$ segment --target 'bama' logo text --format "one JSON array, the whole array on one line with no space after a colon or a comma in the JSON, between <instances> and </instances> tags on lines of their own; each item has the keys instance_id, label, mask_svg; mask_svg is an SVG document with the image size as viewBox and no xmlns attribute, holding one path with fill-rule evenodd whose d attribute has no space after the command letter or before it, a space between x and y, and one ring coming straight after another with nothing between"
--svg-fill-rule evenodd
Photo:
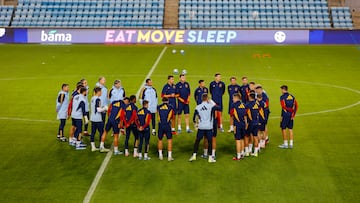
<instances>
[{"instance_id":1,"label":"'bama' logo text","mask_svg":"<svg viewBox=\"0 0 360 203\"><path fill-rule=\"evenodd\" d=\"M57 30L52 30L47 33L43 30L41 32L41 41L44 42L71 42L72 40L72 35L68 33L57 33Z\"/></svg>"}]
</instances>

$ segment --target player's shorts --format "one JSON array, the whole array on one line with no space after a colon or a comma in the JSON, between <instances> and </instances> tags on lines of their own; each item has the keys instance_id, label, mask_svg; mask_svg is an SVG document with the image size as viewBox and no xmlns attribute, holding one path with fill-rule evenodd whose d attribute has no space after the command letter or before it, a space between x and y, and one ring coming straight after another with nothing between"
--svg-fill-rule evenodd
<instances>
[{"instance_id":1,"label":"player's shorts","mask_svg":"<svg viewBox=\"0 0 360 203\"><path fill-rule=\"evenodd\" d=\"M112 120L108 120L106 124L105 129L108 133L109 132L111 128L113 130L113 134L119 134L120 130L118 126L119 124L119 122L117 121Z\"/></svg>"},{"instance_id":2,"label":"player's shorts","mask_svg":"<svg viewBox=\"0 0 360 203\"><path fill-rule=\"evenodd\" d=\"M204 136L209 140L210 139L211 141L212 137L212 130L203 130L199 129L197 132L197 140L201 140Z\"/></svg>"},{"instance_id":3,"label":"player's shorts","mask_svg":"<svg viewBox=\"0 0 360 203\"><path fill-rule=\"evenodd\" d=\"M258 134L258 125L256 124L252 124L250 123L247 130L246 129L246 133L249 137L250 135L257 136Z\"/></svg>"},{"instance_id":4,"label":"player's shorts","mask_svg":"<svg viewBox=\"0 0 360 203\"><path fill-rule=\"evenodd\" d=\"M172 135L170 123L169 125L163 125L159 123L158 128L158 139L161 140L163 139L165 133L167 139L172 139Z\"/></svg>"},{"instance_id":5,"label":"player's shorts","mask_svg":"<svg viewBox=\"0 0 360 203\"><path fill-rule=\"evenodd\" d=\"M244 139L246 132L245 128L240 126L234 126L234 136L235 140L237 140Z\"/></svg>"},{"instance_id":6,"label":"player's shorts","mask_svg":"<svg viewBox=\"0 0 360 203\"><path fill-rule=\"evenodd\" d=\"M72 126L79 127L79 125L81 129L82 126L82 119L78 119L72 118Z\"/></svg>"},{"instance_id":7,"label":"player's shorts","mask_svg":"<svg viewBox=\"0 0 360 203\"><path fill-rule=\"evenodd\" d=\"M285 128L292 129L293 129L294 120L290 118L292 117L290 116L282 116L281 119L280 125L281 129L287 129Z\"/></svg>"},{"instance_id":8,"label":"player's shorts","mask_svg":"<svg viewBox=\"0 0 360 203\"><path fill-rule=\"evenodd\" d=\"M220 110L218 111L222 112L223 110L223 104L221 103L216 103L217 106L219 106Z\"/></svg>"},{"instance_id":9,"label":"player's shorts","mask_svg":"<svg viewBox=\"0 0 360 203\"><path fill-rule=\"evenodd\" d=\"M189 108L189 104L185 104L181 102L178 102L177 110L177 114L180 115L183 111L184 113L185 114L189 114L190 110Z\"/></svg>"},{"instance_id":10,"label":"player's shorts","mask_svg":"<svg viewBox=\"0 0 360 203\"><path fill-rule=\"evenodd\" d=\"M258 126L258 130L261 131L265 131L266 121L265 120L260 122L259 122Z\"/></svg>"}]
</instances>

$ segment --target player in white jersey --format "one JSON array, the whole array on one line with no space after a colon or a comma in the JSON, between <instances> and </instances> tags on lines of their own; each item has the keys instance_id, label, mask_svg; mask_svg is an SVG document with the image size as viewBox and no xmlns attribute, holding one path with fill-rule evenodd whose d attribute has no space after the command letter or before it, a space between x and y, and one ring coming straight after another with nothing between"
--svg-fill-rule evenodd
<instances>
[{"instance_id":1,"label":"player in white jersey","mask_svg":"<svg viewBox=\"0 0 360 203\"><path fill-rule=\"evenodd\" d=\"M101 142L101 137L104 131L104 125L102 121L102 117L101 113L106 111L106 109L105 108L101 106L101 96L102 92L100 87L95 87L94 90L94 95L91 99L91 110L90 119L92 128L90 140L91 144L91 151L98 151L99 149L95 147L95 143L94 138L97 130L99 132L100 136L100 141L98 142Z\"/></svg>"},{"instance_id":2,"label":"player in white jersey","mask_svg":"<svg viewBox=\"0 0 360 203\"><path fill-rule=\"evenodd\" d=\"M61 141L65 142L67 141L65 136L64 135L64 129L68 115L69 95L69 85L67 84L62 84L62 88L59 92L56 101L56 105L57 119L60 120L60 123L58 131L57 138Z\"/></svg>"},{"instance_id":3,"label":"player in white jersey","mask_svg":"<svg viewBox=\"0 0 360 203\"><path fill-rule=\"evenodd\" d=\"M76 150L81 150L86 149L86 145L82 143L81 142L81 136L83 121L83 117L85 123L88 123L88 118L85 113L85 97L87 89L83 86L80 90L80 94L74 96L73 101L73 106L71 114L72 121L75 128L74 136L76 140Z\"/></svg>"},{"instance_id":4,"label":"player in white jersey","mask_svg":"<svg viewBox=\"0 0 360 203\"><path fill-rule=\"evenodd\" d=\"M190 162L196 160L196 156L198 151L200 141L201 141L204 136L207 138L208 142L208 154L211 154L212 150L212 143L213 123L214 115L213 115L215 110L219 110L221 109L218 105L217 107L214 101L208 99L208 96L205 92L202 96L202 103L196 106L194 115L193 120L194 124L196 121L196 117L199 117L198 129L197 133L197 137L195 141L193 154L189 160ZM216 162L216 161L213 156L209 156L208 161L210 163Z\"/></svg>"}]
</instances>

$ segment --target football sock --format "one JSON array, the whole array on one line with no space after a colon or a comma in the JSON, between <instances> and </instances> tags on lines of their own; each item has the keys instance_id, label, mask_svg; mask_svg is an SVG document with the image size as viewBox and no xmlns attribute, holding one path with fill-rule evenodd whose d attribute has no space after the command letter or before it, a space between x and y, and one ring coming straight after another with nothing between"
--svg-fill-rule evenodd
<instances>
[{"instance_id":1,"label":"football sock","mask_svg":"<svg viewBox=\"0 0 360 203\"><path fill-rule=\"evenodd\" d=\"M118 147L116 146L114 146L114 151L118 151Z\"/></svg>"},{"instance_id":2,"label":"football sock","mask_svg":"<svg viewBox=\"0 0 360 203\"><path fill-rule=\"evenodd\" d=\"M293 143L293 140L290 140L290 144L292 147Z\"/></svg>"},{"instance_id":3,"label":"football sock","mask_svg":"<svg viewBox=\"0 0 360 203\"><path fill-rule=\"evenodd\" d=\"M196 153L193 153L193 156L196 157Z\"/></svg>"},{"instance_id":4,"label":"football sock","mask_svg":"<svg viewBox=\"0 0 360 203\"><path fill-rule=\"evenodd\" d=\"M100 142L100 148L104 148L104 142Z\"/></svg>"},{"instance_id":5,"label":"football sock","mask_svg":"<svg viewBox=\"0 0 360 203\"><path fill-rule=\"evenodd\" d=\"M144 157L147 158L148 156L148 154L146 153L144 153Z\"/></svg>"},{"instance_id":6,"label":"football sock","mask_svg":"<svg viewBox=\"0 0 360 203\"><path fill-rule=\"evenodd\" d=\"M134 148L134 153L137 153L138 151L138 149L136 148Z\"/></svg>"},{"instance_id":7,"label":"football sock","mask_svg":"<svg viewBox=\"0 0 360 203\"><path fill-rule=\"evenodd\" d=\"M253 144L249 144L249 151L251 152L253 148Z\"/></svg>"},{"instance_id":8,"label":"football sock","mask_svg":"<svg viewBox=\"0 0 360 203\"><path fill-rule=\"evenodd\" d=\"M178 125L178 130L181 130L181 125Z\"/></svg>"},{"instance_id":9,"label":"football sock","mask_svg":"<svg viewBox=\"0 0 360 203\"><path fill-rule=\"evenodd\" d=\"M95 145L95 143L93 142L91 142L91 146L92 148L96 148Z\"/></svg>"},{"instance_id":10,"label":"football sock","mask_svg":"<svg viewBox=\"0 0 360 203\"><path fill-rule=\"evenodd\" d=\"M188 126L186 126L186 130L189 130L191 128Z\"/></svg>"},{"instance_id":11,"label":"football sock","mask_svg":"<svg viewBox=\"0 0 360 203\"><path fill-rule=\"evenodd\" d=\"M224 125L220 124L220 128L223 128L223 126Z\"/></svg>"},{"instance_id":12,"label":"football sock","mask_svg":"<svg viewBox=\"0 0 360 203\"><path fill-rule=\"evenodd\" d=\"M237 153L237 158L240 159L241 155L241 153Z\"/></svg>"},{"instance_id":13,"label":"football sock","mask_svg":"<svg viewBox=\"0 0 360 203\"><path fill-rule=\"evenodd\" d=\"M213 148L212 152L212 156L215 156L216 149L215 151Z\"/></svg>"},{"instance_id":14,"label":"football sock","mask_svg":"<svg viewBox=\"0 0 360 203\"><path fill-rule=\"evenodd\" d=\"M208 149L204 149L204 155L207 156L208 154Z\"/></svg>"},{"instance_id":15,"label":"football sock","mask_svg":"<svg viewBox=\"0 0 360 203\"><path fill-rule=\"evenodd\" d=\"M175 131L175 128L171 128L171 131Z\"/></svg>"},{"instance_id":16,"label":"football sock","mask_svg":"<svg viewBox=\"0 0 360 203\"><path fill-rule=\"evenodd\" d=\"M125 153L128 154L129 153L128 149L125 149Z\"/></svg>"},{"instance_id":17,"label":"football sock","mask_svg":"<svg viewBox=\"0 0 360 203\"><path fill-rule=\"evenodd\" d=\"M288 146L288 141L286 140L284 140L284 145L287 146Z\"/></svg>"},{"instance_id":18,"label":"football sock","mask_svg":"<svg viewBox=\"0 0 360 203\"><path fill-rule=\"evenodd\" d=\"M233 131L234 130L234 126L232 125L230 125L230 130Z\"/></svg>"},{"instance_id":19,"label":"football sock","mask_svg":"<svg viewBox=\"0 0 360 203\"><path fill-rule=\"evenodd\" d=\"M163 156L162 150L158 150L159 154L159 156Z\"/></svg>"},{"instance_id":20,"label":"football sock","mask_svg":"<svg viewBox=\"0 0 360 203\"><path fill-rule=\"evenodd\" d=\"M168 151L168 157L172 157L172 151Z\"/></svg>"}]
</instances>

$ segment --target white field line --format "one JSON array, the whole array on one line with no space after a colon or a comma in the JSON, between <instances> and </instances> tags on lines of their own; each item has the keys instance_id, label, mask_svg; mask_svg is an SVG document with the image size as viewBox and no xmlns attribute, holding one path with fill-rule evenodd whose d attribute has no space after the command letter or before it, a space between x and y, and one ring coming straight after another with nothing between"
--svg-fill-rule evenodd
<instances>
[{"instance_id":1,"label":"white field line","mask_svg":"<svg viewBox=\"0 0 360 203\"><path fill-rule=\"evenodd\" d=\"M113 152L111 149L107 154L100 167L89 189L85 197L84 198L83 203L89 203L92 197L101 178L112 156ZM163 49L155 62L146 76L144 80L144 82L142 82L138 91L136 95L138 96L141 90L146 79L151 76L151 75L157 66L161 59L167 48L166 45Z\"/></svg>"},{"instance_id":2,"label":"white field line","mask_svg":"<svg viewBox=\"0 0 360 203\"><path fill-rule=\"evenodd\" d=\"M58 123L58 122L54 120L50 120L34 119L24 118L8 117L0 117L0 120L6 120L19 121L34 122L50 123Z\"/></svg>"}]
</instances>

